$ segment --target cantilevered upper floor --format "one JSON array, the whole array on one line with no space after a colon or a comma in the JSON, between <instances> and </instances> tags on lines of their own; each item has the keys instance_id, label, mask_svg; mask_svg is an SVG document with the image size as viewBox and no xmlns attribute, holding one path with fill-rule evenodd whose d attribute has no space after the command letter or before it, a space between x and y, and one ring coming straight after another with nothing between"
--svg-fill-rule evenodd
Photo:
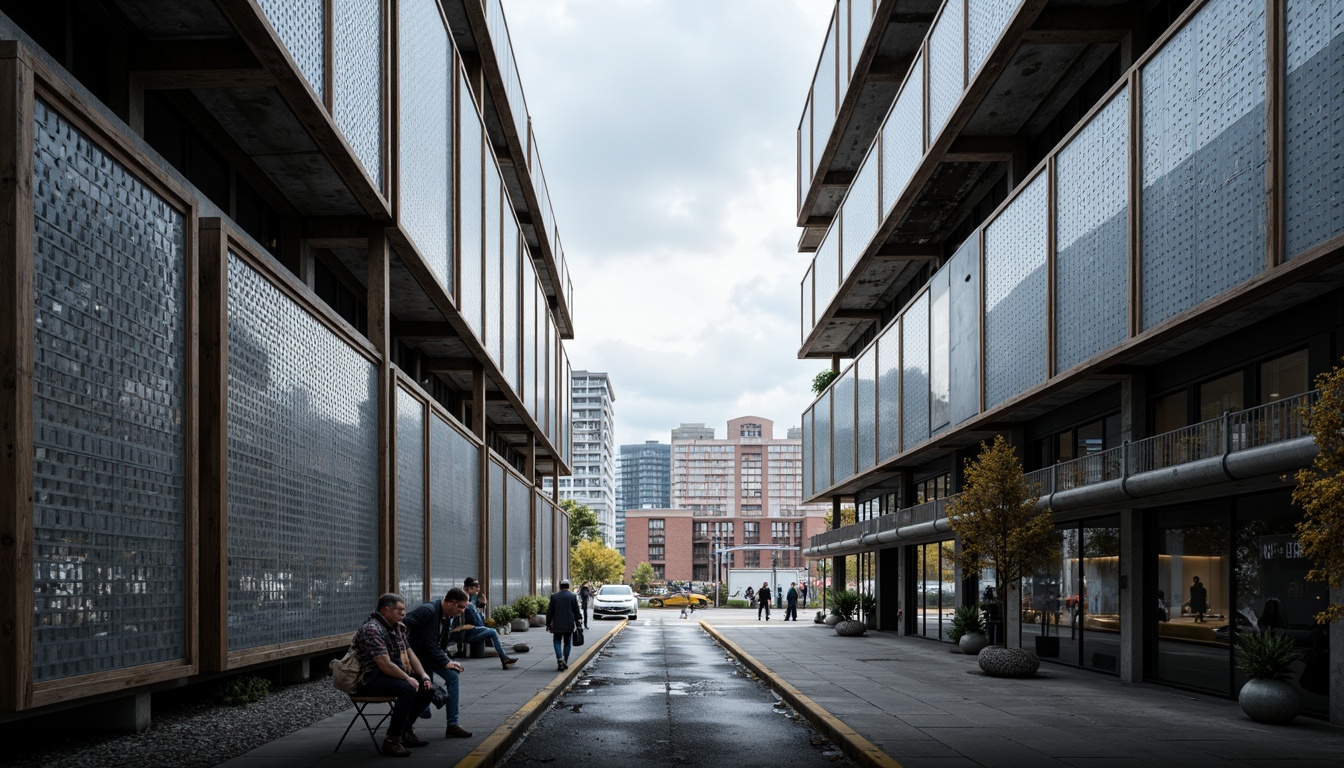
<instances>
[{"instance_id":1,"label":"cantilevered upper floor","mask_svg":"<svg viewBox=\"0 0 1344 768\"><path fill-rule=\"evenodd\" d=\"M800 287L800 357L853 357L901 308L960 244L1161 36L1190 4L1187 0L1152 2L1141 0L947 0L930 9L931 3L884 1L871 4L863 0L843 0L837 5L799 129L798 225L804 228L799 250L816 253Z\"/></svg>"}]
</instances>

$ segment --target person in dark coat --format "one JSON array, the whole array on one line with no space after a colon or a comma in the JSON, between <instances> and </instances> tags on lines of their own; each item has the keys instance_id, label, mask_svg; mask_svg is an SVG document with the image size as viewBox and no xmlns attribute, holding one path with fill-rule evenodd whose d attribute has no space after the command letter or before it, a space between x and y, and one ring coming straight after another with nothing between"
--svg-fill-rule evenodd
<instances>
[{"instance_id":1,"label":"person in dark coat","mask_svg":"<svg viewBox=\"0 0 1344 768\"><path fill-rule=\"evenodd\" d=\"M590 599L593 595L593 590L588 582L584 582L579 589L578 594L580 600L583 617L583 625L586 629L589 625L589 605Z\"/></svg>"},{"instance_id":2,"label":"person in dark coat","mask_svg":"<svg viewBox=\"0 0 1344 768\"><path fill-rule=\"evenodd\" d=\"M784 621L792 620L797 622L797 612L799 597L800 597L796 582L792 582L789 589L786 594L786 613Z\"/></svg>"},{"instance_id":3,"label":"person in dark coat","mask_svg":"<svg viewBox=\"0 0 1344 768\"><path fill-rule=\"evenodd\" d=\"M764 612L765 620L769 622L770 614L771 590L767 581L756 592L756 596L758 608L758 620L760 620L762 612Z\"/></svg>"},{"instance_id":4,"label":"person in dark coat","mask_svg":"<svg viewBox=\"0 0 1344 768\"><path fill-rule=\"evenodd\" d=\"M446 738L469 738L472 734L459 726L460 674L463 668L461 664L450 659L446 649L449 639L449 627L452 621L464 612L468 605L468 596L463 589L453 588L447 591L443 599L424 603L406 615L403 623L407 626L410 648L421 661L422 666L430 675L437 674L442 678L449 698L444 706L447 721Z\"/></svg>"},{"instance_id":5,"label":"person in dark coat","mask_svg":"<svg viewBox=\"0 0 1344 768\"><path fill-rule=\"evenodd\" d=\"M1204 614L1208 611L1207 595L1207 591L1201 582L1200 577L1194 575L1192 585L1190 589L1190 612L1196 614L1196 622L1204 622Z\"/></svg>"},{"instance_id":6,"label":"person in dark coat","mask_svg":"<svg viewBox=\"0 0 1344 768\"><path fill-rule=\"evenodd\" d=\"M546 629L553 634L553 644L557 660L557 670L562 671L568 669L568 662L571 651L574 631L583 624L583 615L577 595L570 591L570 583L567 579L560 582L560 590L551 595L547 610Z\"/></svg>"}]
</instances>

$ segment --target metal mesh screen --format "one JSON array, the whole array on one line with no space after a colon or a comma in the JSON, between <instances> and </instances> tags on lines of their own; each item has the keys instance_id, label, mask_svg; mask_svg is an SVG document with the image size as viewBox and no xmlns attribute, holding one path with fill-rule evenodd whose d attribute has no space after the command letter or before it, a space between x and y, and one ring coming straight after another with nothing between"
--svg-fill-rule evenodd
<instances>
[{"instance_id":1,"label":"metal mesh screen","mask_svg":"<svg viewBox=\"0 0 1344 768\"><path fill-rule=\"evenodd\" d=\"M33 384L33 680L37 682L178 659L186 656L184 597L188 586L185 562L186 473L184 423L187 318L185 304L185 217L38 99L34 105L33 241L35 316Z\"/></svg>"},{"instance_id":2,"label":"metal mesh screen","mask_svg":"<svg viewBox=\"0 0 1344 768\"><path fill-rule=\"evenodd\" d=\"M481 537L479 512L481 503L480 474L481 448L436 414L430 421L430 447L431 467L430 490L431 529L430 534L431 577L430 597L440 597L451 587L460 587L467 576L480 578L480 547Z\"/></svg>"},{"instance_id":3,"label":"metal mesh screen","mask_svg":"<svg viewBox=\"0 0 1344 768\"><path fill-rule=\"evenodd\" d=\"M506 498L505 477L507 473L495 457L491 456L488 469L488 516L489 524L486 532L489 549L489 598L492 605L502 605L506 599L504 589L506 554L505 547L506 520L505 511Z\"/></svg>"},{"instance_id":4,"label":"metal mesh screen","mask_svg":"<svg viewBox=\"0 0 1344 768\"><path fill-rule=\"evenodd\" d=\"M368 612L377 591L377 368L232 252L228 258L228 482L228 648L237 650L350 632Z\"/></svg>"},{"instance_id":5,"label":"metal mesh screen","mask_svg":"<svg viewBox=\"0 0 1344 768\"><path fill-rule=\"evenodd\" d=\"M324 78L326 38L324 0L257 0L261 10L297 65L300 72L318 97L319 101L325 98Z\"/></svg>"},{"instance_id":6,"label":"metal mesh screen","mask_svg":"<svg viewBox=\"0 0 1344 768\"><path fill-rule=\"evenodd\" d=\"M1287 4L1285 172L1286 256L1291 258L1344 232L1344 132L1344 99L1340 99L1339 83L1344 82L1344 0L1289 0Z\"/></svg>"},{"instance_id":7,"label":"metal mesh screen","mask_svg":"<svg viewBox=\"0 0 1344 768\"><path fill-rule=\"evenodd\" d=\"M482 183L482 127L469 88L464 80L459 79L458 86L461 136L459 150L460 176L459 199L460 213L460 312L478 339L485 339L482 323L483 234Z\"/></svg>"},{"instance_id":8,"label":"metal mesh screen","mask_svg":"<svg viewBox=\"0 0 1344 768\"><path fill-rule=\"evenodd\" d=\"M532 594L535 582L533 574L531 528L532 509L530 488L513 474L506 474L507 512L507 542L508 558L506 567L507 581L507 598L511 601L522 595Z\"/></svg>"},{"instance_id":9,"label":"metal mesh screen","mask_svg":"<svg viewBox=\"0 0 1344 768\"><path fill-rule=\"evenodd\" d=\"M397 126L399 136L398 219L425 261L447 291L453 292L451 223L452 219L451 112L453 89L451 45L433 0L409 0L398 3L399 112Z\"/></svg>"},{"instance_id":10,"label":"metal mesh screen","mask_svg":"<svg viewBox=\"0 0 1344 768\"><path fill-rule=\"evenodd\" d=\"M424 403L399 386L397 390L396 443L396 530L397 590L409 604L425 600L424 557L425 527L425 497L426 489L424 465Z\"/></svg>"},{"instance_id":11,"label":"metal mesh screen","mask_svg":"<svg viewBox=\"0 0 1344 768\"><path fill-rule=\"evenodd\" d=\"M993 406L1043 381L1046 376L1047 308L1046 241L1048 219L1046 175L1040 174L1031 182L986 229L985 264L985 371L986 405Z\"/></svg>"},{"instance_id":12,"label":"metal mesh screen","mask_svg":"<svg viewBox=\"0 0 1344 768\"><path fill-rule=\"evenodd\" d=\"M908 450L929 438L929 413L930 391L929 368L929 295L927 291L902 314L902 417L903 421L902 450Z\"/></svg>"},{"instance_id":13,"label":"metal mesh screen","mask_svg":"<svg viewBox=\"0 0 1344 768\"><path fill-rule=\"evenodd\" d=\"M382 88L383 73L382 56L383 26L381 0L334 0L333 61L333 115L337 125L345 136L365 170L380 190L384 189L382 166L383 131Z\"/></svg>"},{"instance_id":14,"label":"metal mesh screen","mask_svg":"<svg viewBox=\"0 0 1344 768\"><path fill-rule=\"evenodd\" d=\"M887 327L879 338L877 345L878 364L877 387L878 411L878 441L879 461L884 461L893 457L901 452L900 437L901 400L900 380L901 376L900 345L901 323L897 320Z\"/></svg>"}]
</instances>

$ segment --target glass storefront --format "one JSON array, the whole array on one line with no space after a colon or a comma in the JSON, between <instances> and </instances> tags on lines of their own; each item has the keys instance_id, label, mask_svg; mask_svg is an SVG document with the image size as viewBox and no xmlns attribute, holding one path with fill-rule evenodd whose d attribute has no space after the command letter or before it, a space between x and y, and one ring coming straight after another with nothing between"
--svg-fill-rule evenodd
<instances>
[{"instance_id":1,"label":"glass storefront","mask_svg":"<svg viewBox=\"0 0 1344 768\"><path fill-rule=\"evenodd\" d=\"M1119 583L1120 529L1117 516L1060 525L1058 532L1061 557L1055 567L1039 571L1023 581L1020 634L1023 647L1037 651L1043 658L1115 674L1119 672L1119 634L1120 630Z\"/></svg>"},{"instance_id":2,"label":"glass storefront","mask_svg":"<svg viewBox=\"0 0 1344 768\"><path fill-rule=\"evenodd\" d=\"M1289 679L1301 690L1304 711L1324 715L1328 709L1324 694L1325 637L1312 618L1328 601L1324 584L1305 580L1311 564L1301 556L1293 530L1301 515L1286 492L1271 493L1153 511L1151 522L1155 546L1149 549L1149 571L1156 579L1149 603L1154 607L1149 636L1152 679L1207 692L1233 696L1245 679L1236 669L1233 647L1237 633L1259 631L1258 624L1274 624L1294 637L1300 657Z\"/></svg>"},{"instance_id":3,"label":"glass storefront","mask_svg":"<svg viewBox=\"0 0 1344 768\"><path fill-rule=\"evenodd\" d=\"M913 633L937 640L947 639L956 605L957 590L954 545L952 539L915 546L915 591L914 598L915 612Z\"/></svg>"}]
</instances>

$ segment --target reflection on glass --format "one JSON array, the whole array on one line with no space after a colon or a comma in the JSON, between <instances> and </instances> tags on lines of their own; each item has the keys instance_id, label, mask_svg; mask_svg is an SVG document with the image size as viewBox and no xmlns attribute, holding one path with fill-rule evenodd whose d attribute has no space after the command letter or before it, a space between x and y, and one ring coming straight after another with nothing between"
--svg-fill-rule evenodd
<instances>
[{"instance_id":1,"label":"reflection on glass","mask_svg":"<svg viewBox=\"0 0 1344 768\"><path fill-rule=\"evenodd\" d=\"M1200 420L1205 421L1221 417L1223 413L1243 410L1243 395L1242 372L1237 372L1200 385Z\"/></svg>"},{"instance_id":2,"label":"reflection on glass","mask_svg":"<svg viewBox=\"0 0 1344 768\"><path fill-rule=\"evenodd\" d=\"M1230 613L1229 534L1226 512L1216 508L1211 510L1168 513L1159 518L1157 534L1157 597L1167 607L1167 621L1157 621L1158 648L1155 666L1158 680L1219 693L1228 693L1230 649L1225 631L1219 632L1219 627L1226 627Z\"/></svg>"},{"instance_id":3,"label":"reflection on glass","mask_svg":"<svg viewBox=\"0 0 1344 768\"><path fill-rule=\"evenodd\" d=\"M1119 586L1120 532L1118 517L1084 524L1082 557L1079 581L1083 587L1076 601L1071 617L1072 625L1082 638L1079 665L1117 674L1119 670L1120 597Z\"/></svg>"},{"instance_id":4,"label":"reflection on glass","mask_svg":"<svg viewBox=\"0 0 1344 768\"><path fill-rule=\"evenodd\" d=\"M933 639L943 639L949 631L956 602L956 588L954 543L950 540L916 546L916 569L917 580L914 599L916 607L916 622L915 633Z\"/></svg>"},{"instance_id":5,"label":"reflection on glass","mask_svg":"<svg viewBox=\"0 0 1344 768\"><path fill-rule=\"evenodd\" d=\"M1263 363L1260 367L1260 389L1259 404L1265 404L1294 396L1311 390L1306 348Z\"/></svg>"}]
</instances>

